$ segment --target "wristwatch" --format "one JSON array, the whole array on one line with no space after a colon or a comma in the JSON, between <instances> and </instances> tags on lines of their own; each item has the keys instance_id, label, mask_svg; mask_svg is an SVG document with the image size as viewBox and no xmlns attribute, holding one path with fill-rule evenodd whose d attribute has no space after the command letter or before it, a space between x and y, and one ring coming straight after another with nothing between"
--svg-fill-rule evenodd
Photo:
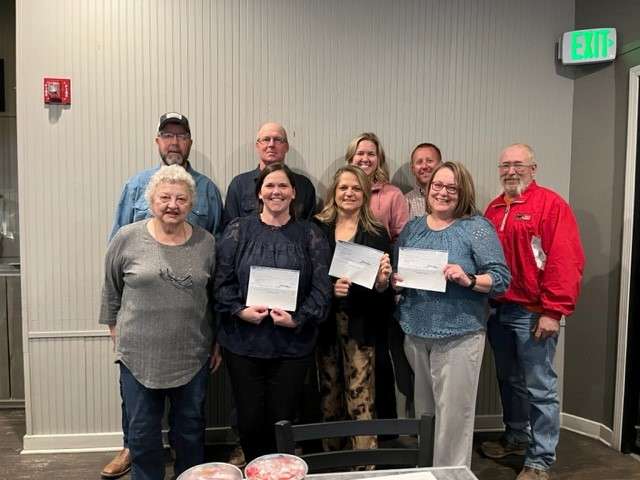
<instances>
[{"instance_id":1,"label":"wristwatch","mask_svg":"<svg viewBox=\"0 0 640 480\"><path fill-rule=\"evenodd\" d=\"M475 287L476 283L477 280L475 275L470 273L467 273L465 272L471 283L466 288L470 289L471 290Z\"/></svg>"}]
</instances>

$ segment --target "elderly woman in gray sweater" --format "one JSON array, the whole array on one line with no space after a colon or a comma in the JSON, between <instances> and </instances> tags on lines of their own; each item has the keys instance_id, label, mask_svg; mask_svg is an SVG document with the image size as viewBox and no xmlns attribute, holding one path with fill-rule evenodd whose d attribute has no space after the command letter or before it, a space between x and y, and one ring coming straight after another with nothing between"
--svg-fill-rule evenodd
<instances>
[{"instance_id":1,"label":"elderly woman in gray sweater","mask_svg":"<svg viewBox=\"0 0 640 480\"><path fill-rule=\"evenodd\" d=\"M129 445L132 457L132 477L141 480L164 479L164 461L161 428L165 399L170 401L170 423L172 444L176 454L175 471L177 475L192 466L204 462L204 407L209 371L218 367L220 357L214 344L210 289L215 267L215 238L203 229L186 221L195 199L195 185L191 176L180 165L163 166L151 179L145 195L154 217L122 227L109 244L105 262L105 274L99 323L108 325L114 344L120 371L121 388L129 420Z\"/></svg>"}]
</instances>

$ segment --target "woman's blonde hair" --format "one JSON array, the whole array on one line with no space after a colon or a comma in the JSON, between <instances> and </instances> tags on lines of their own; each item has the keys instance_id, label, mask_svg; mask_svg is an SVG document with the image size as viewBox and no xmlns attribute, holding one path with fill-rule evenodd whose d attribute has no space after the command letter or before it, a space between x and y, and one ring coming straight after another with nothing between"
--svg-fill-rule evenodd
<instances>
[{"instance_id":1,"label":"woman's blonde hair","mask_svg":"<svg viewBox=\"0 0 640 480\"><path fill-rule=\"evenodd\" d=\"M371 181L364 171L360 168L352 165L348 165L338 169L334 175L331 187L328 189L324 206L321 212L314 217L325 224L332 224L336 222L338 214L338 207L335 200L336 193L341 177L344 173L351 173L356 177L363 194L363 203L359 212L359 222L368 233L376 234L385 229L375 218L370 208L369 204L371 196Z\"/></svg>"},{"instance_id":2,"label":"woman's blonde hair","mask_svg":"<svg viewBox=\"0 0 640 480\"><path fill-rule=\"evenodd\" d=\"M186 186L189 194L192 206L195 202L196 196L196 191L195 182L190 174L181 166L174 164L167 166L163 166L152 176L147 185L144 195L148 205L150 206L152 202L152 198L158 186L162 183L181 183Z\"/></svg>"},{"instance_id":3,"label":"woman's blonde hair","mask_svg":"<svg viewBox=\"0 0 640 480\"><path fill-rule=\"evenodd\" d=\"M373 183L389 183L389 174L384 151L379 139L375 133L368 132L364 132L353 139L349 144L345 156L345 160L347 164L351 164L356 153L359 143L363 141L371 141L376 147L378 162L376 170L372 173L371 178Z\"/></svg>"},{"instance_id":4,"label":"woman's blonde hair","mask_svg":"<svg viewBox=\"0 0 640 480\"><path fill-rule=\"evenodd\" d=\"M459 162L452 162L448 161L441 164L435 168L432 175L427 188L426 199L426 212L429 214L433 212L429 203L429 198L431 186L438 171L445 168L450 170L453 174L458 190L458 202L453 213L454 218L460 218L478 214L475 197L475 189L472 177L468 170Z\"/></svg>"}]
</instances>

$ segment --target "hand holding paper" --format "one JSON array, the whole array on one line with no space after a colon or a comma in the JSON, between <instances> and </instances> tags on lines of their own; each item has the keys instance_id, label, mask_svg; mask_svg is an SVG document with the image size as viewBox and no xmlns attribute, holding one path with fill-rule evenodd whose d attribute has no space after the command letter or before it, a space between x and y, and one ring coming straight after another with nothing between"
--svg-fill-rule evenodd
<instances>
[{"instance_id":1,"label":"hand holding paper","mask_svg":"<svg viewBox=\"0 0 640 480\"><path fill-rule=\"evenodd\" d=\"M376 281L376 286L379 290L383 290L387 287L392 271L389 255L385 253L380 260L380 264Z\"/></svg>"},{"instance_id":2,"label":"hand holding paper","mask_svg":"<svg viewBox=\"0 0 640 480\"><path fill-rule=\"evenodd\" d=\"M459 285L463 287L467 287L471 284L471 280L460 266L456 264L447 264L443 272L447 280L454 282Z\"/></svg>"},{"instance_id":3,"label":"hand holding paper","mask_svg":"<svg viewBox=\"0 0 640 480\"><path fill-rule=\"evenodd\" d=\"M245 308L238 313L238 317L247 322L255 324L260 324L263 319L268 315L269 311L267 307L263 305L264 306L250 306Z\"/></svg>"},{"instance_id":4,"label":"hand holding paper","mask_svg":"<svg viewBox=\"0 0 640 480\"><path fill-rule=\"evenodd\" d=\"M281 309L275 308L270 311L270 313L272 318L275 325L290 328L294 328L298 325L293 319L290 313Z\"/></svg>"},{"instance_id":5,"label":"hand holding paper","mask_svg":"<svg viewBox=\"0 0 640 480\"><path fill-rule=\"evenodd\" d=\"M434 250L403 247L399 248L398 269L398 273L400 280L396 279L396 286L425 290L444 292L446 291L446 279L444 275L444 269L447 264L448 258L448 252Z\"/></svg>"},{"instance_id":6,"label":"hand holding paper","mask_svg":"<svg viewBox=\"0 0 640 480\"><path fill-rule=\"evenodd\" d=\"M357 284L372 290L377 277L380 265L380 259L384 256L384 252L365 246L349 242L341 241L337 241L336 246L328 275L341 279L349 279L350 282Z\"/></svg>"},{"instance_id":7,"label":"hand holding paper","mask_svg":"<svg viewBox=\"0 0 640 480\"><path fill-rule=\"evenodd\" d=\"M397 273L393 273L391 277L391 284L393 289L397 292L401 291L403 288L402 284L403 282L403 278Z\"/></svg>"},{"instance_id":8,"label":"hand holding paper","mask_svg":"<svg viewBox=\"0 0 640 480\"><path fill-rule=\"evenodd\" d=\"M339 298L343 298L348 295L351 282L348 278L341 278L336 281L334 288L334 295Z\"/></svg>"}]
</instances>

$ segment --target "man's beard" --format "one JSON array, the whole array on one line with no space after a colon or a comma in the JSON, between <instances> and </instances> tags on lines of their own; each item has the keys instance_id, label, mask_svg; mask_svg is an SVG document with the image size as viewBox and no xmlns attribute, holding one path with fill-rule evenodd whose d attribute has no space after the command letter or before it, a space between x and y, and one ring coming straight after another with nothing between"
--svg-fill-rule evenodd
<instances>
[{"instance_id":1,"label":"man's beard","mask_svg":"<svg viewBox=\"0 0 640 480\"><path fill-rule=\"evenodd\" d=\"M503 190L510 196L515 197L520 196L525 189L525 185L520 177L516 179L507 179L511 181L517 180L517 184L513 185L512 183L507 186L504 181L502 182Z\"/></svg>"},{"instance_id":2,"label":"man's beard","mask_svg":"<svg viewBox=\"0 0 640 480\"><path fill-rule=\"evenodd\" d=\"M187 163L187 158L176 152L172 152L161 156L163 163L168 166L175 164L180 166L185 167Z\"/></svg>"}]
</instances>

